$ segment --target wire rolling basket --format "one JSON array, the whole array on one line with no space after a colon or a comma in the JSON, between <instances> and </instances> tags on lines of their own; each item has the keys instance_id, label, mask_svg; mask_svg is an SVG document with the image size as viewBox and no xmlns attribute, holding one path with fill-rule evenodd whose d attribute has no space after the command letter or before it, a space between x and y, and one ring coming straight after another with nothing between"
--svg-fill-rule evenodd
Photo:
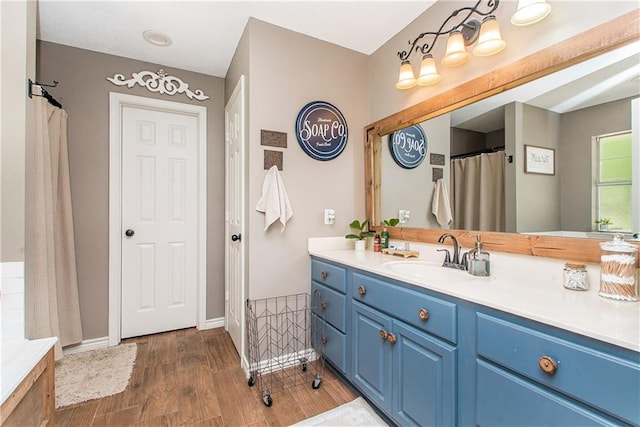
<instances>
[{"instance_id":1,"label":"wire rolling basket","mask_svg":"<svg viewBox=\"0 0 640 427\"><path fill-rule=\"evenodd\" d=\"M247 300L246 314L248 337L249 376L248 383L250 387L257 385L257 390L267 408L273 405L272 394L303 384L310 384L314 390L319 388L324 375L324 345L326 341L324 337L325 322L321 310L313 305L316 299L305 293L254 300Z\"/></svg>"}]
</instances>

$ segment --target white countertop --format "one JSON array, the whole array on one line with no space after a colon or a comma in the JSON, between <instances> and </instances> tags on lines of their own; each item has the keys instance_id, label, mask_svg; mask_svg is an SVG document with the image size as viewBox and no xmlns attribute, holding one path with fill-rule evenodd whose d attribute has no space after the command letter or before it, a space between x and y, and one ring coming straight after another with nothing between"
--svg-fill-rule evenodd
<instances>
[{"instance_id":1,"label":"white countertop","mask_svg":"<svg viewBox=\"0 0 640 427\"><path fill-rule=\"evenodd\" d=\"M309 254L321 258L401 281L550 325L622 347L640 352L640 302L615 301L598 296L600 267L596 264L589 264L587 268L591 288L586 291L574 291L563 288L563 260L491 252L491 277L486 278L469 276L466 272L443 268L447 280L435 279L393 271L389 263L403 261L402 257L373 252L371 248L361 253L349 247L344 238L311 238L309 242ZM446 246L440 245L411 243L411 249L420 251L420 258L407 260L441 264L443 255L435 250ZM446 247L451 248L450 242Z\"/></svg>"}]
</instances>

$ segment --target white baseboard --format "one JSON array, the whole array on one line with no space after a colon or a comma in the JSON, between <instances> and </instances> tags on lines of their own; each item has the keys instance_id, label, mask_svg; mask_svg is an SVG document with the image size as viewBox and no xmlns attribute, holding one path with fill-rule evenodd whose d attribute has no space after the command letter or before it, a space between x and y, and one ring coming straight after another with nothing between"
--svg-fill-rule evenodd
<instances>
[{"instance_id":1,"label":"white baseboard","mask_svg":"<svg viewBox=\"0 0 640 427\"><path fill-rule=\"evenodd\" d=\"M79 344L66 347L62 350L64 355L72 354L103 348L107 348L109 341L107 336L99 338L84 340ZM217 328L225 326L225 321L224 316L220 318L210 319L206 320L204 329L210 329Z\"/></svg>"},{"instance_id":2,"label":"white baseboard","mask_svg":"<svg viewBox=\"0 0 640 427\"><path fill-rule=\"evenodd\" d=\"M219 317L221 318L209 319L205 321L205 325L203 329L211 329L215 328L224 327L225 325L225 318L223 317Z\"/></svg>"},{"instance_id":3,"label":"white baseboard","mask_svg":"<svg viewBox=\"0 0 640 427\"><path fill-rule=\"evenodd\" d=\"M93 350L103 348L107 348L109 340L107 336L99 338L84 340L79 344L71 346L65 347L63 350L63 355L73 354Z\"/></svg>"}]
</instances>

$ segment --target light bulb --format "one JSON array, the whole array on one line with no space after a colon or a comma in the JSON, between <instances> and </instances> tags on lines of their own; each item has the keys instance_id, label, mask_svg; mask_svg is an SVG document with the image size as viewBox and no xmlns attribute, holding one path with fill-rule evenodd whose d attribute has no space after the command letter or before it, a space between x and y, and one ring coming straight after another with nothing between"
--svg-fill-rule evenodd
<instances>
[{"instance_id":1,"label":"light bulb","mask_svg":"<svg viewBox=\"0 0 640 427\"><path fill-rule=\"evenodd\" d=\"M520 0L518 3L517 9L511 19L511 24L518 26L524 26L533 24L542 20L551 12L551 6L544 0Z\"/></svg>"},{"instance_id":2,"label":"light bulb","mask_svg":"<svg viewBox=\"0 0 640 427\"><path fill-rule=\"evenodd\" d=\"M477 44L473 50L473 54L477 56L488 56L496 54L503 50L506 46L506 43L502 40L497 19L492 14L483 19Z\"/></svg>"},{"instance_id":3,"label":"light bulb","mask_svg":"<svg viewBox=\"0 0 640 427\"><path fill-rule=\"evenodd\" d=\"M398 81L395 88L402 89L409 89L415 86L417 83L413 70L411 63L407 60L403 60L400 68Z\"/></svg>"},{"instance_id":4,"label":"light bulb","mask_svg":"<svg viewBox=\"0 0 640 427\"><path fill-rule=\"evenodd\" d=\"M469 60L469 55L465 48L464 40L462 34L459 30L457 30L450 33L447 43L446 53L445 57L441 60L442 65L450 67L461 65L465 63Z\"/></svg>"},{"instance_id":5,"label":"light bulb","mask_svg":"<svg viewBox=\"0 0 640 427\"><path fill-rule=\"evenodd\" d=\"M417 80L417 84L421 86L427 86L432 85L437 83L441 80L441 76L437 72L435 61L431 54L425 54L421 62L419 78Z\"/></svg>"}]
</instances>

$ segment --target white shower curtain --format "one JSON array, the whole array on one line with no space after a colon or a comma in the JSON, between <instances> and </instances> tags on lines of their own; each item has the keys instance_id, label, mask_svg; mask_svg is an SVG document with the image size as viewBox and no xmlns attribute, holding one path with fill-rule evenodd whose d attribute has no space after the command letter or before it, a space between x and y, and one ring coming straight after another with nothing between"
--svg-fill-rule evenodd
<instances>
[{"instance_id":1,"label":"white shower curtain","mask_svg":"<svg viewBox=\"0 0 640 427\"><path fill-rule=\"evenodd\" d=\"M459 229L487 231L505 231L505 152L497 152L452 160L452 189L454 228Z\"/></svg>"},{"instance_id":2,"label":"white shower curtain","mask_svg":"<svg viewBox=\"0 0 640 427\"><path fill-rule=\"evenodd\" d=\"M55 351L55 359L62 358L62 347L82 341L82 335L77 280L67 143L67 113L63 110L52 106L43 97L34 97L36 131L33 146L27 144L26 225L25 273L26 315L25 324L27 338L32 339L54 336L59 338Z\"/></svg>"}]
</instances>

